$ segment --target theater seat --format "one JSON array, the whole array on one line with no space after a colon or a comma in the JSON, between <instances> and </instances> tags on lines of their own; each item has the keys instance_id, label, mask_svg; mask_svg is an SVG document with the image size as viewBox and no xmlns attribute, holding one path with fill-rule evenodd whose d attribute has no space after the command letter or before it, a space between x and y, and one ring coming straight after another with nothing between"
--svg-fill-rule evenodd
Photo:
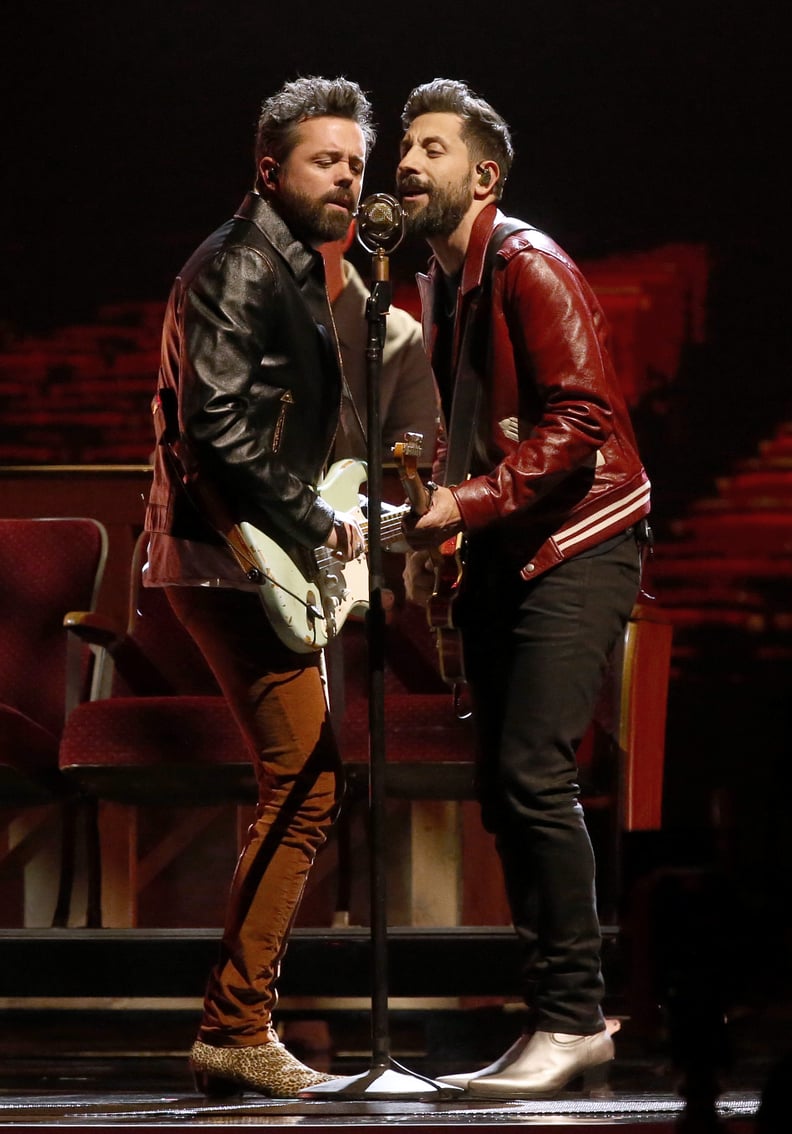
<instances>
[{"instance_id":1,"label":"theater seat","mask_svg":"<svg viewBox=\"0 0 792 1134\"><path fill-rule=\"evenodd\" d=\"M23 924L65 926L69 921L75 870L76 840L81 818L87 821L90 805L74 782L63 776L58 767L59 743L67 714L88 695L93 659L90 651L69 639L62 625L65 613L76 606L93 610L102 580L107 550L107 533L102 524L91 518L0 519L0 788L0 885L3 925L20 918L17 899L21 893ZM57 880L57 894L53 893L52 880Z\"/></svg>"},{"instance_id":2,"label":"theater seat","mask_svg":"<svg viewBox=\"0 0 792 1134\"><path fill-rule=\"evenodd\" d=\"M131 569L130 610L127 628L121 631L94 614L72 611L65 622L74 637L104 651L110 660L103 685L94 700L79 706L70 716L61 741L59 763L63 777L100 801L99 834L102 901L100 923L107 926L136 926L139 896L152 879L178 856L189 852L196 839L227 806L256 800L255 778L245 742L199 649L174 614L162 589L142 587L141 572L146 558L147 536L137 540ZM155 837L148 833L145 847L139 837L139 808L174 808L161 823L154 823Z\"/></svg>"}]
</instances>

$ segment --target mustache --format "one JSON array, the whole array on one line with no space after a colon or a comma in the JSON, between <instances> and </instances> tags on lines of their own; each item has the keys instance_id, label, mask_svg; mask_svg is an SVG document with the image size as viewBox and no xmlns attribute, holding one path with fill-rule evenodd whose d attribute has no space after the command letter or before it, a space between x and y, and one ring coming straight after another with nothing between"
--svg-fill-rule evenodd
<instances>
[{"instance_id":1,"label":"mustache","mask_svg":"<svg viewBox=\"0 0 792 1134\"><path fill-rule=\"evenodd\" d=\"M355 200L352 194L344 192L342 189L329 194L323 198L323 202L336 204L346 208L352 213L355 208Z\"/></svg>"},{"instance_id":2,"label":"mustache","mask_svg":"<svg viewBox=\"0 0 792 1134\"><path fill-rule=\"evenodd\" d=\"M400 193L411 192L431 193L431 188L429 185L422 183L419 177L415 175L407 175L397 180L397 188Z\"/></svg>"}]
</instances>

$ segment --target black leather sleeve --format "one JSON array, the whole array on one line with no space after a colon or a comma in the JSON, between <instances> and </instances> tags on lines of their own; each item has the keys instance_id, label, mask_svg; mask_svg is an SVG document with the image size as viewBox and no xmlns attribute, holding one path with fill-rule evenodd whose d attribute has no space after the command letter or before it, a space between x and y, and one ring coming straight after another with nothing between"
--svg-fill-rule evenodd
<instances>
[{"instance_id":1,"label":"black leather sleeve","mask_svg":"<svg viewBox=\"0 0 792 1134\"><path fill-rule=\"evenodd\" d=\"M333 510L318 496L315 488L325 455L320 440L327 426L312 417L321 401L322 367L320 335L283 270L260 250L243 244L229 246L207 259L192 278L183 281L180 318L183 330L180 391L182 428L200 468L218 484L234 516L278 531L281 535L308 548L325 542L333 521Z\"/></svg>"}]
</instances>

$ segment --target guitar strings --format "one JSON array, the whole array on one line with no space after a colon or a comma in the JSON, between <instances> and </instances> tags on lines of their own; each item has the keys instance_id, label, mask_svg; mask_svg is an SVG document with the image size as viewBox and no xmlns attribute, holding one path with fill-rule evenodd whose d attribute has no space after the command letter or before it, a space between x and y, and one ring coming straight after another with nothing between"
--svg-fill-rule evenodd
<instances>
[{"instance_id":1,"label":"guitar strings","mask_svg":"<svg viewBox=\"0 0 792 1134\"><path fill-rule=\"evenodd\" d=\"M381 533L385 541L395 540L401 534L402 526L402 519L410 510L410 506L405 506L397 511L385 513L381 518ZM314 549L314 559L316 565L320 570L338 562L333 552L327 548L323 546ZM363 517L359 520L359 525L366 539L366 550L368 550L368 520Z\"/></svg>"}]
</instances>

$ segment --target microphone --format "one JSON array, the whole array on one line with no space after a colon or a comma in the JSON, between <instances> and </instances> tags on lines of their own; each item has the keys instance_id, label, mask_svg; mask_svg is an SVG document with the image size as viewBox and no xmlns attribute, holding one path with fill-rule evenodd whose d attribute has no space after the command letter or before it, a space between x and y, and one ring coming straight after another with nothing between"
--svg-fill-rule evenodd
<instances>
[{"instance_id":1,"label":"microphone","mask_svg":"<svg viewBox=\"0 0 792 1134\"><path fill-rule=\"evenodd\" d=\"M405 232L405 216L399 201L393 196L383 193L375 193L366 198L359 206L356 215L357 238L366 250L373 253L380 251L391 253L401 243Z\"/></svg>"}]
</instances>

